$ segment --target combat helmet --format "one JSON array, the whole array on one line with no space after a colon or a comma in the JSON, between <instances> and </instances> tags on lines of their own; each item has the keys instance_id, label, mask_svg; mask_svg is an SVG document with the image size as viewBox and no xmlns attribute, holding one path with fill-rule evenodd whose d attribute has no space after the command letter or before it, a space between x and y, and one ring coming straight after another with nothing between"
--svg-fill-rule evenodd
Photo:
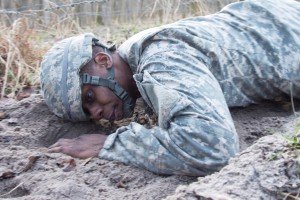
<instances>
[{"instance_id":1,"label":"combat helmet","mask_svg":"<svg viewBox=\"0 0 300 200\"><path fill-rule=\"evenodd\" d=\"M82 85L85 84L108 87L111 91L123 101L123 107L124 117L129 117L132 113L134 105L134 101L128 94L114 79L114 67L111 67L108 72L108 76L104 77L92 76L86 73L80 75L80 71L83 66L92 59L92 46L101 46L107 54L115 51L115 45L109 46L100 42L92 33L86 33L80 35L64 39L56 43L45 55L41 64L41 89L47 105L53 113L59 117L73 121L85 121L90 119L89 115L82 109Z\"/></svg>"}]
</instances>

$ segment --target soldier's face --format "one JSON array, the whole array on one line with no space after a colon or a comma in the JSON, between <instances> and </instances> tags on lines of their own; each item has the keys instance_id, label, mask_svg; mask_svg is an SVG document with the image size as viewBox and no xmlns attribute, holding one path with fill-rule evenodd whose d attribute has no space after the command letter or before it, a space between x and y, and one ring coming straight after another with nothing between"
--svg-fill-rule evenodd
<instances>
[{"instance_id":1,"label":"soldier's face","mask_svg":"<svg viewBox=\"0 0 300 200\"><path fill-rule=\"evenodd\" d=\"M96 120L105 119L111 121L119 120L123 118L123 104L121 100L109 89L105 87L100 86L84 85L82 89L82 95L83 109L89 114L92 119ZM97 75L95 74L89 74L92 75Z\"/></svg>"},{"instance_id":2,"label":"soldier's face","mask_svg":"<svg viewBox=\"0 0 300 200\"><path fill-rule=\"evenodd\" d=\"M82 90L82 105L85 112L89 114L91 118L95 120L105 119L111 121L119 120L123 118L123 103L108 87L90 85L86 84L88 85L83 85ZM107 69L105 65L92 62L90 62L81 69L81 73L87 73L90 75L94 76L107 77Z\"/></svg>"}]
</instances>

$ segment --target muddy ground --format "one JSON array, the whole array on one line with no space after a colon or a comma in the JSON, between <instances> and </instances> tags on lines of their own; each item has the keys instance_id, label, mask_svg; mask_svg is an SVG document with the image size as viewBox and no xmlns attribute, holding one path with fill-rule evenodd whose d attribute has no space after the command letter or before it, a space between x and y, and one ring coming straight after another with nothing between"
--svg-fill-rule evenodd
<instances>
[{"instance_id":1,"label":"muddy ground","mask_svg":"<svg viewBox=\"0 0 300 200\"><path fill-rule=\"evenodd\" d=\"M219 172L203 178L198 178L182 176L159 176L145 170L96 158L89 160L72 159L68 156L60 154L49 154L46 147L52 144L60 138L73 138L85 133L92 133L99 130L108 133L110 129L114 129L129 122L121 122L117 125L104 124L98 125L91 122L79 123L74 124L60 119L49 112L40 95L32 95L31 97L18 101L7 99L0 101L0 198L33 199L161 199L165 198L170 199L284 199L289 194L296 195L300 187L300 170L295 151L280 134L293 133L295 125L299 119L295 117L289 103L275 102L265 102L260 105L255 105L240 109L236 108L231 110L237 131L240 137L241 151L236 157L230 160L229 164ZM139 113L132 120L139 121L148 126L154 125L155 119L149 114ZM300 102L295 102L296 107Z\"/></svg>"}]
</instances>

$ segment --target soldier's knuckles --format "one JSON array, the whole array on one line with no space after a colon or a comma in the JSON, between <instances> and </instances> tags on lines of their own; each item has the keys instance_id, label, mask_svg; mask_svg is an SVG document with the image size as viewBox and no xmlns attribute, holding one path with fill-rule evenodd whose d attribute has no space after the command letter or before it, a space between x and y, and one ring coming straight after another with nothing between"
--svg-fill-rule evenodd
<instances>
[{"instance_id":1,"label":"soldier's knuckles","mask_svg":"<svg viewBox=\"0 0 300 200\"><path fill-rule=\"evenodd\" d=\"M55 143L58 145L62 145L68 140L66 139L60 138L62 139L60 139Z\"/></svg>"}]
</instances>

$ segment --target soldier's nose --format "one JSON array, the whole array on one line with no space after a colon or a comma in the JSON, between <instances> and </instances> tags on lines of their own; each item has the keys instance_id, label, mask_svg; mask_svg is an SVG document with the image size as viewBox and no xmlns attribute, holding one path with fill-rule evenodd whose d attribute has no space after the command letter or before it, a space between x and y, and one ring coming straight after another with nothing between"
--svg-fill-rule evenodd
<instances>
[{"instance_id":1,"label":"soldier's nose","mask_svg":"<svg viewBox=\"0 0 300 200\"><path fill-rule=\"evenodd\" d=\"M99 107L94 107L90 109L90 118L94 120L99 120L103 118L103 109Z\"/></svg>"}]
</instances>

